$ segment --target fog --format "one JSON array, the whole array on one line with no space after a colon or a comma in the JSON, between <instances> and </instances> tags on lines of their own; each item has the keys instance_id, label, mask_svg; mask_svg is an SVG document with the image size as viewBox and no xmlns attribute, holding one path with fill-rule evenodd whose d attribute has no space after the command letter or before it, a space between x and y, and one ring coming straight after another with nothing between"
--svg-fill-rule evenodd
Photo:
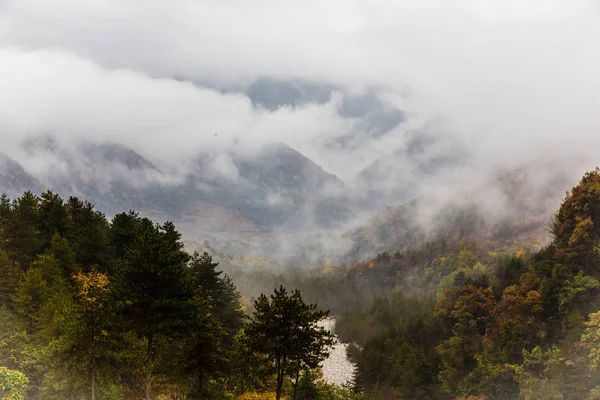
<instances>
[{"instance_id":1,"label":"fog","mask_svg":"<svg viewBox=\"0 0 600 400\"><path fill-rule=\"evenodd\" d=\"M132 148L160 170L139 172L133 181L175 185L184 181L200 154L211 154L209 165L202 171L208 178L238 183L241 175L231 157L251 157L269 143L284 142L342 181L345 186L329 185L328 195L338 199L341 192L375 190L379 199L371 210L404 201L393 191L408 182L414 196L431 195L437 200L423 215L432 215L438 205L473 191L491 213L501 213L503 199L487 186L500 171L523 166L554 165L573 182L585 170L597 166L600 118L600 7L596 1L460 1L450 3L438 0L384 2L327 0L298 2L262 0L249 3L241 1L93 1L80 4L69 1L3 0L0 4L0 134L3 151L36 177L60 175L65 168L64 153L33 154L21 145L28 138L49 134L71 155L85 143L118 143ZM452 154L457 159L424 178L414 173L415 165ZM407 161L405 156L415 132L433 134L435 141ZM100 172L104 181L127 175L131 171L106 167ZM357 182L358 173L378 161L377 177ZM285 204L287 195L277 191L268 195L269 203ZM366 219L357 206L350 226ZM530 180L542 190L545 184L541 173ZM89 168L89 160L80 161L78 169Z\"/></svg>"}]
</instances>

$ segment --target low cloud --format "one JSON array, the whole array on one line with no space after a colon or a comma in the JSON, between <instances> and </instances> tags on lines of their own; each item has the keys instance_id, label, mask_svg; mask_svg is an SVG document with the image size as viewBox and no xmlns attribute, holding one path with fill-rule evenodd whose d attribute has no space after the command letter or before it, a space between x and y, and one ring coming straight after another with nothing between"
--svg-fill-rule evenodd
<instances>
[{"instance_id":1,"label":"low cloud","mask_svg":"<svg viewBox=\"0 0 600 400\"><path fill-rule=\"evenodd\" d=\"M85 177L99 175L86 160L70 161L62 154L27 152L22 145L28 138L49 135L69 154L80 154L81 145L116 143L132 148L157 168L139 168L134 181L177 185L202 165L204 178L241 182L234 157L255 157L265 145L282 142L301 152L328 172L344 180L345 186L331 185L326 194L342 199L347 190L358 192L357 213L371 202L378 207L403 201L397 189L411 188L410 197L432 195L440 205L466 193L476 193L484 208L500 213L504 200L490 184L503 171L538 164L538 174L526 178L531 189L540 194L561 170L549 168L558 159L565 160L569 180L598 164L600 114L600 8L595 0L463 1L425 0L421 1L311 0L300 2L255 1L177 0L167 3L155 0L73 2L69 1L6 0L0 3L0 149L34 175L60 176L75 164ZM101 182L133 173L131 167L106 165ZM435 142L407 158L418 135L433 135ZM360 172L376 163L374 178L360 182ZM268 200L278 204L289 200L284 193L269 193ZM432 163L434 171L423 175L427 163ZM369 189L379 197L369 197Z\"/></svg>"},{"instance_id":2,"label":"low cloud","mask_svg":"<svg viewBox=\"0 0 600 400\"><path fill-rule=\"evenodd\" d=\"M383 152L398 147L406 127L394 130L401 110L404 119L440 117L485 160L498 163L515 162L558 148L587 153L590 144L597 145L600 96L600 57L595 50L600 39L600 9L592 0L558 1L462 1L450 4L439 0L382 2L328 0L293 3L262 0L254 3L180 0L167 4L157 1L122 2L107 0L81 6L70 1L7 0L0 7L0 34L3 102L2 125L12 136L48 130L58 135L81 136L125 141L156 157L175 158L203 147L217 149L240 137L251 143L273 140L288 142L306 153L331 172L348 178ZM371 133L391 127L391 134L358 141L360 150L332 146L357 131ZM369 105L385 100L387 112L358 115L352 111L352 99L370 97ZM257 99L257 85L275 81L288 95Z\"/></svg>"}]
</instances>

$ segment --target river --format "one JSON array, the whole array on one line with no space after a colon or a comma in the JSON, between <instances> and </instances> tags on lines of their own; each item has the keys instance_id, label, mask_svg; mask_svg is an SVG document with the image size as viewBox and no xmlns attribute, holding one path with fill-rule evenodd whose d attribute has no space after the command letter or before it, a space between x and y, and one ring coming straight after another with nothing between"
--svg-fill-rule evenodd
<instances>
[{"instance_id":1,"label":"river","mask_svg":"<svg viewBox=\"0 0 600 400\"><path fill-rule=\"evenodd\" d=\"M351 382L353 378L355 366L347 359L346 352L347 345L338 341L336 336L336 343L329 350L329 357L322 363L322 369L325 380L329 383L339 385ZM319 325L335 333L335 318L329 318L320 322Z\"/></svg>"}]
</instances>

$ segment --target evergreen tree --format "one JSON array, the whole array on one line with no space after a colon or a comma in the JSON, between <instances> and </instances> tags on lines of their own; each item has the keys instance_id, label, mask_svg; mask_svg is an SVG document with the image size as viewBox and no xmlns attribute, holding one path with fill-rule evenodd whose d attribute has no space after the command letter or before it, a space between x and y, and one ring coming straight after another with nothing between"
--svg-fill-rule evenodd
<instances>
[{"instance_id":1,"label":"evergreen tree","mask_svg":"<svg viewBox=\"0 0 600 400\"><path fill-rule=\"evenodd\" d=\"M110 244L109 229L109 225L105 217L101 212L97 211L91 203L82 201L74 197L70 197L65 206L69 213L72 224L68 238L75 254L75 259L76 263L86 270L95 265L102 270L106 269L113 252Z\"/></svg>"},{"instance_id":2,"label":"evergreen tree","mask_svg":"<svg viewBox=\"0 0 600 400\"><path fill-rule=\"evenodd\" d=\"M36 254L42 247L42 240L38 226L39 220L39 198L31 192L27 192L12 203L12 211L4 229L5 238L8 252L11 258L22 267L26 267Z\"/></svg>"},{"instance_id":3,"label":"evergreen tree","mask_svg":"<svg viewBox=\"0 0 600 400\"><path fill-rule=\"evenodd\" d=\"M13 294L15 293L19 280L21 272L20 268L11 261L6 252L0 247L0 307L6 307L12 309L13 305Z\"/></svg>"},{"instance_id":4,"label":"evergreen tree","mask_svg":"<svg viewBox=\"0 0 600 400\"><path fill-rule=\"evenodd\" d=\"M238 331L242 323L244 315L240 302L241 297L230 277L222 271L217 271L218 263L213 263L212 258L208 253L205 252L201 255L195 252L192 256L190 264L190 270L193 284L196 294L201 298L206 300L212 315L219 320L227 332L230 338Z\"/></svg>"},{"instance_id":5,"label":"evergreen tree","mask_svg":"<svg viewBox=\"0 0 600 400\"><path fill-rule=\"evenodd\" d=\"M51 238L56 234L62 237L66 237L70 236L71 226L71 218L62 198L50 191L45 191L40 197L38 219L37 225L39 226L40 236L42 242L40 247L45 248L49 246Z\"/></svg>"},{"instance_id":6,"label":"evergreen tree","mask_svg":"<svg viewBox=\"0 0 600 400\"><path fill-rule=\"evenodd\" d=\"M209 308L205 302L196 300L196 317L190 326L187 336L181 343L184 353L179 357L184 364L183 373L192 377L193 389L191 398L200 400L201 399L212 398L207 384L209 380L214 381L223 374L227 373L226 365L228 361L227 356L230 352L224 345L227 335L220 321L212 315Z\"/></svg>"},{"instance_id":7,"label":"evergreen tree","mask_svg":"<svg viewBox=\"0 0 600 400\"><path fill-rule=\"evenodd\" d=\"M269 298L263 294L254 302L255 311L246 329L250 348L259 353L266 355L267 359L274 364L277 376L276 387L276 396L277 400L281 398L284 380L287 374L294 374L297 383L300 370L304 367L313 368L328 355L327 348L333 344L333 334L324 328L316 324L328 316L328 311L317 310L317 306L313 304L305 304L299 291L295 290L290 294L281 286Z\"/></svg>"},{"instance_id":8,"label":"evergreen tree","mask_svg":"<svg viewBox=\"0 0 600 400\"><path fill-rule=\"evenodd\" d=\"M151 229L153 225L151 221L146 218L140 218L138 214L132 211L131 212L116 214L112 220L110 234L111 242L114 248L115 254L118 258L124 258L127 254L129 248L141 234Z\"/></svg>"},{"instance_id":9,"label":"evergreen tree","mask_svg":"<svg viewBox=\"0 0 600 400\"><path fill-rule=\"evenodd\" d=\"M173 337L184 333L194 315L192 300L193 293L187 265L190 256L183 251L183 245L180 240L180 235L175 229L172 223L166 223L161 226L145 226L145 230L138 236L128 248L126 255L124 280L120 283L119 296L122 303L124 321L131 330L146 341L145 394L146 400L152 400L152 374L155 340L158 336Z\"/></svg>"},{"instance_id":10,"label":"evergreen tree","mask_svg":"<svg viewBox=\"0 0 600 400\"><path fill-rule=\"evenodd\" d=\"M0 197L0 228L5 228L10 220L12 211L11 202L7 195L3 193Z\"/></svg>"}]
</instances>

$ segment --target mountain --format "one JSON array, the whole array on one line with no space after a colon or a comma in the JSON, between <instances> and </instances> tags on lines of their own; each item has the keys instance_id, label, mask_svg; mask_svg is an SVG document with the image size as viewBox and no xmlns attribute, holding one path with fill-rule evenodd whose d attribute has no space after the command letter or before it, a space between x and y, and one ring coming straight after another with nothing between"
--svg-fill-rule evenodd
<instances>
[{"instance_id":1,"label":"mountain","mask_svg":"<svg viewBox=\"0 0 600 400\"><path fill-rule=\"evenodd\" d=\"M482 248L493 251L515 252L527 245L536 250L550 241L549 228L553 212L558 207L561 197L569 187L577 173L579 160L566 158L560 162L554 159L541 159L509 169L498 171L483 183L447 199L440 200L440 193L413 196L408 201L375 213L366 223L350 230L343 235L352 243L343 260L350 263L386 252L393 252L422 247L427 242L439 244L444 241L471 241L479 243ZM459 160L440 162L439 167L457 164ZM428 172L416 171L424 180Z\"/></svg>"},{"instance_id":2,"label":"mountain","mask_svg":"<svg viewBox=\"0 0 600 400\"><path fill-rule=\"evenodd\" d=\"M49 135L25 140L21 146L29 164L45 166L28 173L25 168L7 157L0 178L0 188L14 196L27 189L38 193L48 188L66 198L74 196L91 201L101 210L109 215L131 209L159 220L172 220L182 226L182 231L193 240L204 240L208 236L248 242L247 232L255 235L299 231L335 227L350 216L349 208L338 198L343 191L343 183L335 176L327 172L301 153L282 143L275 143L259 147L253 151L235 148L218 153L199 153L185 172L164 170L133 149L117 143L85 143L78 146L65 146Z\"/></svg>"},{"instance_id":3,"label":"mountain","mask_svg":"<svg viewBox=\"0 0 600 400\"><path fill-rule=\"evenodd\" d=\"M39 181L34 177L25 171L25 169L13 159L4 154L0 153L0 179L2 191L10 196L17 196L26 191L31 191L38 192L42 190L42 187Z\"/></svg>"},{"instance_id":4,"label":"mountain","mask_svg":"<svg viewBox=\"0 0 600 400\"><path fill-rule=\"evenodd\" d=\"M207 239L214 246L233 255L254 253L271 257L302 252L308 257L345 255L343 259L353 261L385 252L417 245L433 232L438 239L455 235L466 238L483 235L494 241L512 235L514 240L543 241L549 216L573 176L564 172L578 170L571 165L557 164L555 160L541 160L486 176L487 181L462 184L462 171L473 171L473 159L462 142L452 135L421 131L406 134L403 148L378 159L360 173L353 182L344 182L296 150L282 143L274 143L251 148L234 146L221 152L199 152L183 171L170 170L157 164L134 149L115 143L85 143L78 146L65 146L49 136L23 141L24 165L6 156L0 156L0 189L13 197L28 189L37 193L49 189L66 198L74 196L91 201L102 211L109 215L132 209L156 220L170 220L177 223L189 243L200 243ZM445 193L443 187L448 176L455 180L449 184L463 188Z\"/></svg>"},{"instance_id":5,"label":"mountain","mask_svg":"<svg viewBox=\"0 0 600 400\"><path fill-rule=\"evenodd\" d=\"M336 201L336 196L341 190L343 183L335 176L328 173L312 161L294 149L281 143L276 143L261 147L255 152L232 151L216 155L203 155L197 159L197 163L192 173L187 178L184 191L215 205L219 205L237 212L251 220L259 227L267 229L275 226L288 229L299 229L308 223L327 226L346 216L348 211Z\"/></svg>"},{"instance_id":6,"label":"mountain","mask_svg":"<svg viewBox=\"0 0 600 400\"><path fill-rule=\"evenodd\" d=\"M157 167L151 162L133 150L121 144L114 143L92 144L89 143L82 146L83 153L88 157L88 161L94 164L99 165L110 163L119 164L131 170L143 170L145 169L158 171Z\"/></svg>"},{"instance_id":7,"label":"mountain","mask_svg":"<svg viewBox=\"0 0 600 400\"><path fill-rule=\"evenodd\" d=\"M356 193L355 197L359 208L377 211L392 205L396 205L420 196L422 188L440 178L446 173L468 167L472 159L466 145L461 139L454 135L433 130L409 131L404 136L404 144L396 150L377 159L360 171L351 185Z\"/></svg>"},{"instance_id":8,"label":"mountain","mask_svg":"<svg viewBox=\"0 0 600 400\"><path fill-rule=\"evenodd\" d=\"M391 154L382 157L376 160L360 172L358 178L365 181L370 181L379 179L387 174L397 174L403 170L389 170L390 165L401 165L410 170L411 175L422 176L432 175L444 168L462 165L470 158L466 147L458 137L424 131L416 132L408 132L405 136L404 146Z\"/></svg>"},{"instance_id":9,"label":"mountain","mask_svg":"<svg viewBox=\"0 0 600 400\"><path fill-rule=\"evenodd\" d=\"M164 210L165 215L173 214L166 199L173 196L161 196L164 192L163 182L166 178L164 173L148 160L133 150L123 145L110 143L97 144L87 143L73 147L64 146L51 136L44 136L26 140L22 144L22 149L28 157L27 162L42 164L44 168L35 172L37 179L42 182L44 187L57 193L66 198L74 196L86 199L95 204L104 212L111 214L131 209Z\"/></svg>"}]
</instances>

